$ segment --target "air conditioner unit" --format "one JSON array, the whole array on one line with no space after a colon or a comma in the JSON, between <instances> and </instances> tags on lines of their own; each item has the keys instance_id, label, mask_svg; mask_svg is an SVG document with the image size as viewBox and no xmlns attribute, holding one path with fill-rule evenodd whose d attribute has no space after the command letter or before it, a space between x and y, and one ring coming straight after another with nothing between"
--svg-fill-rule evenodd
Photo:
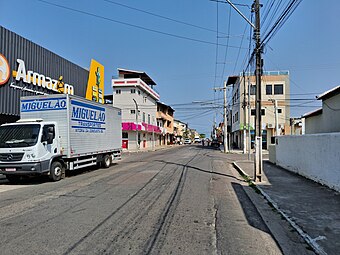
<instances>
[{"instance_id":1,"label":"air conditioner unit","mask_svg":"<svg viewBox=\"0 0 340 255\"><path fill-rule=\"evenodd\" d=\"M267 128L274 128L274 125L270 123L267 123Z\"/></svg>"}]
</instances>

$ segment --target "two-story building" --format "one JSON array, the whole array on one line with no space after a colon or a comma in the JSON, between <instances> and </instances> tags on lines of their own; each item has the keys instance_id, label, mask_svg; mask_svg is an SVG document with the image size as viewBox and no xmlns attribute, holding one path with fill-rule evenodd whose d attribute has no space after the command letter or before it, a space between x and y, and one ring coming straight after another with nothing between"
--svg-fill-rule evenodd
<instances>
[{"instance_id":1,"label":"two-story building","mask_svg":"<svg viewBox=\"0 0 340 255\"><path fill-rule=\"evenodd\" d=\"M165 145L172 144L174 141L174 109L167 105L161 102L157 102L157 112L156 116L157 120L157 126L161 128L161 133L159 136L159 145Z\"/></svg>"},{"instance_id":2,"label":"two-story building","mask_svg":"<svg viewBox=\"0 0 340 255\"><path fill-rule=\"evenodd\" d=\"M290 95L289 71L272 71L270 72L264 72L261 78L261 93L262 97L261 102L262 128L262 145L263 149L267 149L267 145L270 143L272 136L289 134L290 126L289 128L290 109L289 105ZM255 111L256 77L247 73L244 77L241 73L240 76L233 76L228 78L228 85L232 85L232 96L230 104L231 112L230 121L231 119L231 145L233 148L248 149L249 139L250 138L253 145L255 138ZM250 130L250 137L248 133L248 126ZM277 134L275 128L278 127ZM277 113L277 118L274 117ZM276 118L279 123L276 123Z\"/></svg>"},{"instance_id":3,"label":"two-story building","mask_svg":"<svg viewBox=\"0 0 340 255\"><path fill-rule=\"evenodd\" d=\"M157 124L156 116L157 110L157 103L160 97L154 88L157 84L144 72L118 68L118 79L112 79L113 96L105 96L105 100L111 100L113 105L122 109L122 149L136 150L140 149L153 148L159 144L159 136L161 135L161 131Z\"/></svg>"}]
</instances>

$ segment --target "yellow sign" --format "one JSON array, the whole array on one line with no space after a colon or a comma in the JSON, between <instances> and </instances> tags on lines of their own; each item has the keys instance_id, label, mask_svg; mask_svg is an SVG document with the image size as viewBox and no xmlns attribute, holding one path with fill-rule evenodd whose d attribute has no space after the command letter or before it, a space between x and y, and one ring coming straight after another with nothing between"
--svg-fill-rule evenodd
<instances>
[{"instance_id":1,"label":"yellow sign","mask_svg":"<svg viewBox=\"0 0 340 255\"><path fill-rule=\"evenodd\" d=\"M92 59L91 62L89 76L86 94L86 99L87 99L101 103L104 103L104 66Z\"/></svg>"}]
</instances>

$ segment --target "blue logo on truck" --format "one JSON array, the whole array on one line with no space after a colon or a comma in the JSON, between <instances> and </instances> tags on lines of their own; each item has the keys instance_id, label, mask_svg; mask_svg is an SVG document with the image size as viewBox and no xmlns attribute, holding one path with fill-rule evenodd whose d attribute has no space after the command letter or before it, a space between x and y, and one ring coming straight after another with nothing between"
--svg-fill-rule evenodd
<instances>
[{"instance_id":1,"label":"blue logo on truck","mask_svg":"<svg viewBox=\"0 0 340 255\"><path fill-rule=\"evenodd\" d=\"M67 104L65 98L54 98L52 99L40 99L26 100L22 100L21 103L21 112L30 112L43 111L58 110L62 110L66 109Z\"/></svg>"},{"instance_id":2,"label":"blue logo on truck","mask_svg":"<svg viewBox=\"0 0 340 255\"><path fill-rule=\"evenodd\" d=\"M88 133L103 133L105 129L105 123L106 117L105 112L105 108L85 103L73 100L71 100L72 109L71 110L71 119L72 123L71 127L77 132Z\"/></svg>"}]
</instances>

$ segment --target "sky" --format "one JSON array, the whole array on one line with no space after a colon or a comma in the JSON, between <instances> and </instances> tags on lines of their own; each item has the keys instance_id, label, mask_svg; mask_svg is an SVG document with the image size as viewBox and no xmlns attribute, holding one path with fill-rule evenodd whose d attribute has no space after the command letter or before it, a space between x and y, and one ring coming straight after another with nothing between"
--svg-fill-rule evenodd
<instances>
[{"instance_id":1,"label":"sky","mask_svg":"<svg viewBox=\"0 0 340 255\"><path fill-rule=\"evenodd\" d=\"M223 82L228 76L237 75L245 68L249 51L250 38L250 25L228 4L223 1L218 2L209 0L95 0L16 0L14 5L12 0L0 0L0 25L28 39L84 68L89 67L92 58L105 66L105 94L112 94L111 81L112 76L117 76L117 68L144 71L157 83L156 89L160 95L162 102L173 107L175 111L175 118L187 123L201 133L210 134L213 123L222 121L223 109L220 104L224 94L220 91L214 92L213 88L223 87ZM340 21L340 1L332 0L327 1L307 0L300 2L297 8L273 37L265 46L263 54L265 71L286 70L290 72L290 84L291 98L300 99L313 99L319 94L340 84L340 33L338 33ZM319 100L291 102L291 117L298 117L320 106ZM262 0L261 17L266 17L262 25L263 33L277 20L278 16L270 6L274 0ZM251 17L251 0L232 1L247 18ZM218 102L218 104L208 104L203 102ZM282 1L284 6L290 1ZM272 10L265 16L267 9Z\"/></svg>"}]
</instances>

